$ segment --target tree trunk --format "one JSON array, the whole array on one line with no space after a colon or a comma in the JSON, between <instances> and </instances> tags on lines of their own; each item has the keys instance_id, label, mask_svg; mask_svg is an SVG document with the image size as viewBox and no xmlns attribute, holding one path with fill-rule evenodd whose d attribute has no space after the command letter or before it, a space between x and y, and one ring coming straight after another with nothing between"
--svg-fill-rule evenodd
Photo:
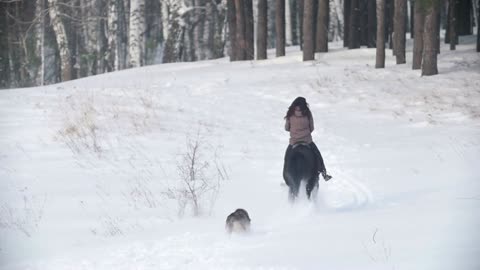
<instances>
[{"instance_id":1,"label":"tree trunk","mask_svg":"<svg viewBox=\"0 0 480 270\"><path fill-rule=\"evenodd\" d=\"M35 15L38 21L35 27L35 37L36 35L35 42L36 46L35 47L35 55L40 61L39 65L36 69L35 76L34 75L36 85L44 85L45 63L45 17L44 13L45 9L45 0L36 0L36 6Z\"/></svg>"},{"instance_id":2,"label":"tree trunk","mask_svg":"<svg viewBox=\"0 0 480 270\"><path fill-rule=\"evenodd\" d=\"M344 8L343 12L344 16L344 35L343 46L345 47L349 47L350 41L349 43L350 34L350 30L351 24L350 26L351 5L351 1L353 0L344 0Z\"/></svg>"},{"instance_id":3,"label":"tree trunk","mask_svg":"<svg viewBox=\"0 0 480 270\"><path fill-rule=\"evenodd\" d=\"M58 15L58 11L57 0L48 0L49 4L49 12L50 18L55 34L57 44L59 52L61 64L61 81L67 81L72 79L71 53L69 47L66 30L64 25L61 19Z\"/></svg>"},{"instance_id":4,"label":"tree trunk","mask_svg":"<svg viewBox=\"0 0 480 270\"><path fill-rule=\"evenodd\" d=\"M160 63L161 61L159 57L161 53L161 47L163 40L163 34L161 1L145 0L145 27L144 42L145 48L142 61L145 65L150 65Z\"/></svg>"},{"instance_id":5,"label":"tree trunk","mask_svg":"<svg viewBox=\"0 0 480 270\"><path fill-rule=\"evenodd\" d=\"M376 5L377 25L376 48L376 63L375 68L384 68L385 66L385 0L376 0Z\"/></svg>"},{"instance_id":6,"label":"tree trunk","mask_svg":"<svg viewBox=\"0 0 480 270\"><path fill-rule=\"evenodd\" d=\"M456 4L455 5L456 0L449 0L448 5L448 28L449 32L448 34L450 46L450 50L455 50L456 48L457 39L456 28L456 18L455 14L456 14L455 8Z\"/></svg>"},{"instance_id":7,"label":"tree trunk","mask_svg":"<svg viewBox=\"0 0 480 270\"><path fill-rule=\"evenodd\" d=\"M413 53L412 68L413 70L420 69L422 63L424 42L423 41L424 35L423 30L424 32L425 20L425 11L419 0L417 0L414 4L414 38Z\"/></svg>"},{"instance_id":8,"label":"tree trunk","mask_svg":"<svg viewBox=\"0 0 480 270\"><path fill-rule=\"evenodd\" d=\"M268 12L267 14L268 6L268 1L266 0L258 0L258 10L257 33L257 59L260 60L267 59L267 38Z\"/></svg>"},{"instance_id":9,"label":"tree trunk","mask_svg":"<svg viewBox=\"0 0 480 270\"><path fill-rule=\"evenodd\" d=\"M7 3L0 3L0 34L3 38L0 38L0 89L5 88L9 88L11 84L10 74L11 74L10 66L9 61L9 54L10 48L9 50L8 34L8 30Z\"/></svg>"},{"instance_id":10,"label":"tree trunk","mask_svg":"<svg viewBox=\"0 0 480 270\"><path fill-rule=\"evenodd\" d=\"M315 44L313 27L314 23L313 19L314 15L314 5L313 0L304 0L303 35L303 61L314 60L314 50Z\"/></svg>"},{"instance_id":11,"label":"tree trunk","mask_svg":"<svg viewBox=\"0 0 480 270\"><path fill-rule=\"evenodd\" d=\"M287 46L291 46L293 44L292 35L292 26L291 9L290 0L286 0L285 7L285 29L286 35L285 33L286 40L286 44Z\"/></svg>"},{"instance_id":12,"label":"tree trunk","mask_svg":"<svg viewBox=\"0 0 480 270\"><path fill-rule=\"evenodd\" d=\"M237 60L245 60L246 58L246 44L245 29L246 25L245 21L245 17L244 10L245 12L244 3L246 1L240 0L235 0L236 16L236 32L237 50L238 48L237 55Z\"/></svg>"},{"instance_id":13,"label":"tree trunk","mask_svg":"<svg viewBox=\"0 0 480 270\"><path fill-rule=\"evenodd\" d=\"M409 22L410 34L410 38L413 39L414 37L414 8L415 0L411 0L407 3L409 3L409 16L410 20Z\"/></svg>"},{"instance_id":14,"label":"tree trunk","mask_svg":"<svg viewBox=\"0 0 480 270\"><path fill-rule=\"evenodd\" d=\"M251 0L242 0L244 1L244 5L245 11L244 9L245 23L245 60L254 60L255 53L254 42L254 28L253 7L253 1Z\"/></svg>"},{"instance_id":15,"label":"tree trunk","mask_svg":"<svg viewBox=\"0 0 480 270\"><path fill-rule=\"evenodd\" d=\"M392 50L392 54L394 55L393 44L393 27L394 7L394 0L386 0L386 5L387 9L386 14L386 19L388 27L387 28L389 48L390 49Z\"/></svg>"},{"instance_id":16,"label":"tree trunk","mask_svg":"<svg viewBox=\"0 0 480 270\"><path fill-rule=\"evenodd\" d=\"M434 75L438 74L437 61L438 28L439 20L439 1L430 1L426 7L425 25L424 32L424 46L423 57L422 72L422 76L427 76Z\"/></svg>"},{"instance_id":17,"label":"tree trunk","mask_svg":"<svg viewBox=\"0 0 480 270\"><path fill-rule=\"evenodd\" d=\"M334 9L333 7L333 9L336 15L337 21L337 28L336 30L338 34L338 39L335 38L335 33L333 40L343 40L345 39L344 26L345 25L344 20L344 14L343 7L340 1L341 0L333 0Z\"/></svg>"},{"instance_id":18,"label":"tree trunk","mask_svg":"<svg viewBox=\"0 0 480 270\"><path fill-rule=\"evenodd\" d=\"M480 0L479 0L477 4L477 13L478 11L477 20L477 49L476 47L477 52L480 52Z\"/></svg>"},{"instance_id":19,"label":"tree trunk","mask_svg":"<svg viewBox=\"0 0 480 270\"><path fill-rule=\"evenodd\" d=\"M129 26L129 67L138 67L143 65L143 38L145 30L144 11L145 4L144 0L131 0Z\"/></svg>"},{"instance_id":20,"label":"tree trunk","mask_svg":"<svg viewBox=\"0 0 480 270\"><path fill-rule=\"evenodd\" d=\"M291 20L292 41L291 45L298 45L300 44L299 39L299 26L298 13L299 15L298 8L298 0L292 0L287 2L287 5L291 6L290 7L290 22Z\"/></svg>"},{"instance_id":21,"label":"tree trunk","mask_svg":"<svg viewBox=\"0 0 480 270\"><path fill-rule=\"evenodd\" d=\"M179 61L181 59L183 52L183 45L180 43L183 42L183 38L185 30L182 26L184 24L179 13L180 6L174 4L174 5L170 6L170 14L168 26L168 33L164 48L162 63L171 63Z\"/></svg>"},{"instance_id":22,"label":"tree trunk","mask_svg":"<svg viewBox=\"0 0 480 270\"><path fill-rule=\"evenodd\" d=\"M118 57L119 53L117 44L121 41L117 39L118 35L117 34L118 30L117 1L115 0L109 0L108 7L108 49L106 59L107 57L107 70L110 71L119 70L119 62Z\"/></svg>"},{"instance_id":23,"label":"tree trunk","mask_svg":"<svg viewBox=\"0 0 480 270\"><path fill-rule=\"evenodd\" d=\"M360 47L360 42L359 38L360 30L360 25L359 21L360 19L359 0L351 0L350 13L350 19L349 24L350 22L349 33L349 49L361 48Z\"/></svg>"},{"instance_id":24,"label":"tree trunk","mask_svg":"<svg viewBox=\"0 0 480 270\"><path fill-rule=\"evenodd\" d=\"M329 0L319 0L317 12L318 16L316 22L317 26L316 27L316 33L315 37L316 43L316 52L328 52L328 35L329 13Z\"/></svg>"},{"instance_id":25,"label":"tree trunk","mask_svg":"<svg viewBox=\"0 0 480 270\"><path fill-rule=\"evenodd\" d=\"M276 57L285 56L285 0L276 0L276 7L275 5L276 11L275 21L276 37Z\"/></svg>"},{"instance_id":26,"label":"tree trunk","mask_svg":"<svg viewBox=\"0 0 480 270\"><path fill-rule=\"evenodd\" d=\"M367 4L368 4L368 21L367 42L367 47L370 48L374 48L376 45L376 36L375 34L377 21L376 16L376 5L375 1L370 0Z\"/></svg>"},{"instance_id":27,"label":"tree trunk","mask_svg":"<svg viewBox=\"0 0 480 270\"><path fill-rule=\"evenodd\" d=\"M407 9L406 0L395 0L395 5L394 10L395 8L394 21L394 47L396 59L396 64L402 64L406 63L405 51L406 41L405 23L406 13Z\"/></svg>"},{"instance_id":28,"label":"tree trunk","mask_svg":"<svg viewBox=\"0 0 480 270\"><path fill-rule=\"evenodd\" d=\"M229 34L230 52L229 50L230 61L237 61L238 43L236 39L237 35L236 33L237 29L236 22L236 13L235 0L227 0L227 14L229 30Z\"/></svg>"},{"instance_id":29,"label":"tree trunk","mask_svg":"<svg viewBox=\"0 0 480 270\"><path fill-rule=\"evenodd\" d=\"M298 0L298 4L299 22L299 37L300 49L303 50L303 39L304 41L303 34L304 12L304 7L305 3L303 2L306 0Z\"/></svg>"}]
</instances>

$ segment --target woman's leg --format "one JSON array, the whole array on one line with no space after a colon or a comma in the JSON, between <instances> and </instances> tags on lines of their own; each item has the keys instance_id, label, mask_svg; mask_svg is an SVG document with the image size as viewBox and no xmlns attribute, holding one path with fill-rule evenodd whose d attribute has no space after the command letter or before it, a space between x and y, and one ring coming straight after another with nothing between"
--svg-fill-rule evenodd
<instances>
[{"instance_id":1,"label":"woman's leg","mask_svg":"<svg viewBox=\"0 0 480 270\"><path fill-rule=\"evenodd\" d=\"M326 170L323 158L319 150L314 142L313 141L310 145L317 158L318 170L320 172L326 172Z\"/></svg>"},{"instance_id":2,"label":"woman's leg","mask_svg":"<svg viewBox=\"0 0 480 270\"><path fill-rule=\"evenodd\" d=\"M323 158L319 150L316 145L313 142L310 144L312 149L317 156L317 159L319 172L321 172L324 179L326 181L330 180L332 178L331 176L327 174L325 165L323 159Z\"/></svg>"}]
</instances>

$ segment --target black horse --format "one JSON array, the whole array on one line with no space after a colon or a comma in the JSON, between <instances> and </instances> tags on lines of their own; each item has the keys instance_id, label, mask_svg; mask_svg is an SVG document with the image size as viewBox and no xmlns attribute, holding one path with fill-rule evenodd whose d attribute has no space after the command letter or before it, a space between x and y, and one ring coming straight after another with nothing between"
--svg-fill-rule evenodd
<instances>
[{"instance_id":1,"label":"black horse","mask_svg":"<svg viewBox=\"0 0 480 270\"><path fill-rule=\"evenodd\" d=\"M285 178L286 182L289 187L289 198L293 201L298 195L300 185L302 181L306 181L306 193L309 200L311 198L311 194L314 188L318 186L318 168L315 156L312 150L308 144L300 143L293 146L290 153L287 157L286 164L286 169Z\"/></svg>"}]
</instances>

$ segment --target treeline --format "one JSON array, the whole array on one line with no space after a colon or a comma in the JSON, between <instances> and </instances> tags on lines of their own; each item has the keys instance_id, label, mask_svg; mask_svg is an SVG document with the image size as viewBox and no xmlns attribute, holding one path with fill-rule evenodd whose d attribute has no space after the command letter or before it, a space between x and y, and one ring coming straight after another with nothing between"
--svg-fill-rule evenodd
<instances>
[{"instance_id":1,"label":"treeline","mask_svg":"<svg viewBox=\"0 0 480 270\"><path fill-rule=\"evenodd\" d=\"M412 69L422 68L423 75L436 74L436 56L439 52L440 29L446 29L445 41L454 49L460 35L471 35L479 17L479 0L217 0L0 0L0 88L20 87L49 84L122 69L153 64L212 59L228 55L232 61L260 59L267 59L267 49L275 47L276 57L285 56L285 46L300 45L304 61L313 60L316 52L328 52L328 42L343 40L344 47L352 49L363 47L377 48L376 68L384 67L385 48L391 48L398 64L406 63L405 48L408 32L414 40L414 57L412 61ZM480 51L479 38L476 51ZM423 70L428 65L429 72Z\"/></svg>"}]
</instances>

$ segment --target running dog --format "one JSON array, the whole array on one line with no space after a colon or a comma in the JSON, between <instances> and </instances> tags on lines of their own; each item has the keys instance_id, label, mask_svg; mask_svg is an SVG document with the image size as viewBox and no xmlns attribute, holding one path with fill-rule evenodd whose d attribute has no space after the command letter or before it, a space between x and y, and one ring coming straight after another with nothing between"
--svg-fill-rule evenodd
<instances>
[{"instance_id":1,"label":"running dog","mask_svg":"<svg viewBox=\"0 0 480 270\"><path fill-rule=\"evenodd\" d=\"M249 216L246 210L242 209L237 209L227 217L226 222L226 228L227 232L231 234L231 233L236 232L236 233L243 232L248 232L250 229L250 223L251 221Z\"/></svg>"}]
</instances>

